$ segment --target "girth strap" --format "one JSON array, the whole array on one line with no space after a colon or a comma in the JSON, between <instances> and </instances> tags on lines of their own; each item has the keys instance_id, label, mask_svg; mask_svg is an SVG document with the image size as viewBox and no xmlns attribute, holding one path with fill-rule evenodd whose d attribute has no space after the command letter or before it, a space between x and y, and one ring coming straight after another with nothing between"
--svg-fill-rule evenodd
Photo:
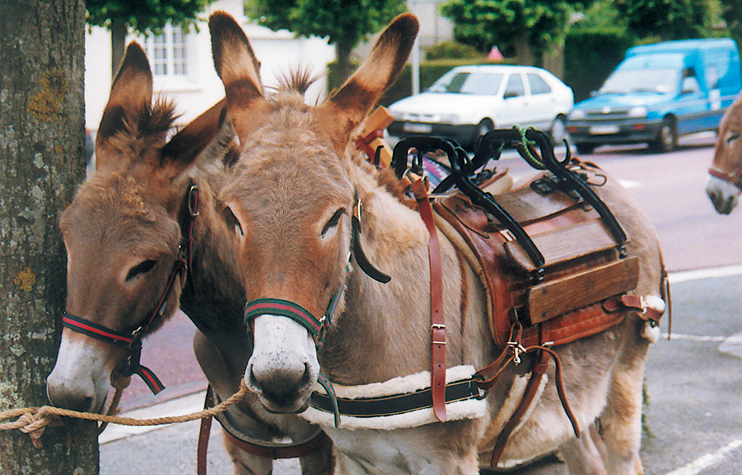
<instances>
[{"instance_id":1,"label":"girth strap","mask_svg":"<svg viewBox=\"0 0 742 475\"><path fill-rule=\"evenodd\" d=\"M221 417L217 416L217 420L221 425L227 439L236 447L243 451L257 456L274 460L278 459L299 458L320 450L323 445L330 443L329 439L319 427L307 440L296 443L275 443L262 441L251 438L242 433L229 423L225 415L221 413ZM206 475L208 444L213 417L208 417L201 420L197 453L197 475ZM204 409L215 407L217 398L210 384L207 388Z\"/></svg>"}]
</instances>

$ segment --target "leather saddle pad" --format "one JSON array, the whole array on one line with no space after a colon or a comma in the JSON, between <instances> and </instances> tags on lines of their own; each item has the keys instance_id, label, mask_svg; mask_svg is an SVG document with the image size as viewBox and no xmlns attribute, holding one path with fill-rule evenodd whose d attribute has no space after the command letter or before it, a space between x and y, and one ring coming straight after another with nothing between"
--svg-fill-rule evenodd
<instances>
[{"instance_id":1,"label":"leather saddle pad","mask_svg":"<svg viewBox=\"0 0 742 475\"><path fill-rule=\"evenodd\" d=\"M568 313L633 290L638 282L638 258L625 256L596 211L574 193L561 191L549 172L544 172L512 191L495 196L495 201L520 224L544 257L545 264L537 268L512 233L482 208L475 205L463 194L435 198L433 204L435 210L461 237L478 261L476 268L488 292L492 335L498 345L506 345L512 325L517 321L526 327L537 325ZM605 179L597 170L582 164L581 173L587 173L588 183ZM450 238L451 233L444 224L440 230Z\"/></svg>"}]
</instances>

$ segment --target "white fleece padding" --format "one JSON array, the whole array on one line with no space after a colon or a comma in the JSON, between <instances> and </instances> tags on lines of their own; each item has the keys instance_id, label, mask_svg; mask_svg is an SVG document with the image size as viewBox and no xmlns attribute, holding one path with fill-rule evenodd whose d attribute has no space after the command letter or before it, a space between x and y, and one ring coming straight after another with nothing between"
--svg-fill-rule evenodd
<instances>
[{"instance_id":1,"label":"white fleece padding","mask_svg":"<svg viewBox=\"0 0 742 475\"><path fill-rule=\"evenodd\" d=\"M332 385L338 399L353 399L370 398L413 393L430 387L431 383L430 372L426 371L403 377L397 377L385 382L356 386ZM432 408L424 408L407 413L365 418L344 415L340 415L339 429L352 430L364 429L387 430L393 430L416 427L432 423L438 422ZM446 404L447 421L469 419L484 417L486 410L486 400L470 399ZM334 414L311 407L299 415L313 424L334 427ZM465 365L446 369L446 383L470 379L476 371L473 366ZM314 391L326 394L324 388L317 384Z\"/></svg>"}]
</instances>

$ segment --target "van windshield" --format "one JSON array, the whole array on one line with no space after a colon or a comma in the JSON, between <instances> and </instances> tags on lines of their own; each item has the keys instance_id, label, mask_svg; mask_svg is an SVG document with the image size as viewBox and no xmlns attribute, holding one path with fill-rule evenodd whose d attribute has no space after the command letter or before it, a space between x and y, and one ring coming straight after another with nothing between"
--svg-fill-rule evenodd
<instances>
[{"instance_id":1,"label":"van windshield","mask_svg":"<svg viewBox=\"0 0 742 475\"><path fill-rule=\"evenodd\" d=\"M678 69L622 69L614 72L605 82L598 92L600 94L627 94L637 92L645 92L665 94L677 92L679 82Z\"/></svg>"},{"instance_id":2,"label":"van windshield","mask_svg":"<svg viewBox=\"0 0 742 475\"><path fill-rule=\"evenodd\" d=\"M452 93L465 94L488 95L496 95L499 89L503 78L503 74L495 73L469 72L458 72L453 74L446 74L434 83L428 90L428 92L439 93Z\"/></svg>"}]
</instances>

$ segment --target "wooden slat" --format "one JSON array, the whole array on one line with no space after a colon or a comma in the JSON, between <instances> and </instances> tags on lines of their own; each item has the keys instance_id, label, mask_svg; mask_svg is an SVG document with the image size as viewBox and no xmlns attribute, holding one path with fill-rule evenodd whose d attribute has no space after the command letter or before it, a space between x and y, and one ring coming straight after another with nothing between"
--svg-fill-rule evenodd
<instances>
[{"instance_id":1,"label":"wooden slat","mask_svg":"<svg viewBox=\"0 0 742 475\"><path fill-rule=\"evenodd\" d=\"M545 259L545 267L564 262L596 252L604 251L616 246L616 243L600 219L595 219L547 232L531 237L534 243ZM528 271L532 271L536 268L521 246L515 241L511 241L504 244L505 249L511 259Z\"/></svg>"},{"instance_id":2,"label":"wooden slat","mask_svg":"<svg viewBox=\"0 0 742 475\"><path fill-rule=\"evenodd\" d=\"M531 322L533 324L548 320L565 313L597 302L609 297L617 295L633 290L638 283L639 265L638 256L622 259L585 271L532 287L528 292L527 299Z\"/></svg>"}]
</instances>

